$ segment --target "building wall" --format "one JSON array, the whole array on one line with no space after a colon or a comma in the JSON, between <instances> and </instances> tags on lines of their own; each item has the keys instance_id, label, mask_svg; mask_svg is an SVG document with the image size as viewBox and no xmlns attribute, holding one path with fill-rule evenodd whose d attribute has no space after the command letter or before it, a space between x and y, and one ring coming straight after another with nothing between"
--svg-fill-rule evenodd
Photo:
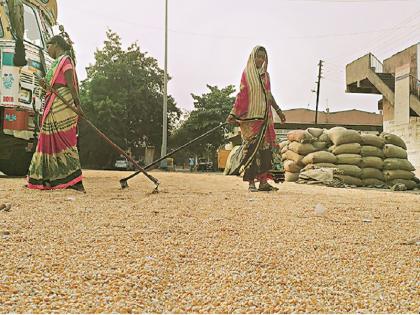
<instances>
[{"instance_id":1,"label":"building wall","mask_svg":"<svg viewBox=\"0 0 420 315\"><path fill-rule=\"evenodd\" d=\"M406 143L407 147L408 158L412 164L416 167L416 174L419 178L420 174L420 117L410 117L410 120L408 124L398 124L393 121L384 121L384 131L390 133L400 136Z\"/></svg>"},{"instance_id":2,"label":"building wall","mask_svg":"<svg viewBox=\"0 0 420 315\"><path fill-rule=\"evenodd\" d=\"M417 77L417 46L420 44L416 44L394 55L389 58L385 59L383 63L385 73L390 73L395 74L397 68L409 64L410 66L410 74Z\"/></svg>"}]
</instances>

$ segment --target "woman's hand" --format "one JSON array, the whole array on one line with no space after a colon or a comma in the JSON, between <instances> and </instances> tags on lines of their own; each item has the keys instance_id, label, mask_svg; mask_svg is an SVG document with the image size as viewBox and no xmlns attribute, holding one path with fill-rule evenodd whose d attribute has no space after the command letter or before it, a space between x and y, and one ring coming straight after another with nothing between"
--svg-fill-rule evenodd
<instances>
[{"instance_id":1,"label":"woman's hand","mask_svg":"<svg viewBox=\"0 0 420 315\"><path fill-rule=\"evenodd\" d=\"M283 122L283 125L286 121L286 118L283 112L282 112L280 108L277 110L276 111L276 112L278 115L281 121L282 124Z\"/></svg>"},{"instance_id":2,"label":"woman's hand","mask_svg":"<svg viewBox=\"0 0 420 315\"><path fill-rule=\"evenodd\" d=\"M39 84L45 91L47 88L46 82L44 78L39 78Z\"/></svg>"}]
</instances>

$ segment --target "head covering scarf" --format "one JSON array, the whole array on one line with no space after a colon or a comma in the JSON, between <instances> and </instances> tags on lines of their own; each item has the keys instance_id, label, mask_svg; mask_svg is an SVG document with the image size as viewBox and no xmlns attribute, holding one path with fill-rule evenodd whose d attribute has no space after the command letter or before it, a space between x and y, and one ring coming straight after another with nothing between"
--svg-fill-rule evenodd
<instances>
[{"instance_id":1,"label":"head covering scarf","mask_svg":"<svg viewBox=\"0 0 420 315\"><path fill-rule=\"evenodd\" d=\"M242 76L240 89L242 90L246 89L246 97L243 96L241 92L239 93L232 111L232 114L240 120L264 119L267 107L266 98L265 84L262 80L261 76L266 73L268 61L266 50L261 46L255 46L250 55ZM266 53L266 59L261 68L259 70L256 65L257 52L261 49Z\"/></svg>"}]
</instances>

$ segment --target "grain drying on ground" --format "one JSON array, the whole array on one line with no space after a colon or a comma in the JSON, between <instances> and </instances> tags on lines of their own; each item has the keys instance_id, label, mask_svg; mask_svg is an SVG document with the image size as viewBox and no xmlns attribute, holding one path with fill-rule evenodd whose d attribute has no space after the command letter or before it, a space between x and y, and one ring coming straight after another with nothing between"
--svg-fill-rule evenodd
<instances>
[{"instance_id":1,"label":"grain drying on ground","mask_svg":"<svg viewBox=\"0 0 420 315\"><path fill-rule=\"evenodd\" d=\"M419 236L420 195L385 191L328 188L290 183L279 185L280 192L249 193L241 179L214 174L153 173L162 182L160 194L151 194L153 186L140 175L132 180L128 189L121 192L118 181L126 172L85 171L86 195L71 191L38 192L25 189L23 179L0 179L0 203L12 203L10 212L0 211L0 312L57 312L64 313L119 312L153 313L168 312L224 313L229 312L253 313L290 312L418 312L420 308L419 289ZM327 210L323 216L316 216L313 209L319 203Z\"/></svg>"}]
</instances>

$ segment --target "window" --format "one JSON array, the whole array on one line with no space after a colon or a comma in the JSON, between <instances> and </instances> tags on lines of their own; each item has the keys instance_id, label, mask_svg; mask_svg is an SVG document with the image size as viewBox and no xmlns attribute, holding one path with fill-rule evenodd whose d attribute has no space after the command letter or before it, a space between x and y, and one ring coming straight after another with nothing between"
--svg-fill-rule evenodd
<instances>
[{"instance_id":1,"label":"window","mask_svg":"<svg viewBox=\"0 0 420 315\"><path fill-rule=\"evenodd\" d=\"M25 26L24 35L24 40L25 40L31 43L40 47L43 47L43 43L40 29L37 18L35 14L35 12L32 8L25 4L24 5L24 22Z\"/></svg>"},{"instance_id":2,"label":"window","mask_svg":"<svg viewBox=\"0 0 420 315\"><path fill-rule=\"evenodd\" d=\"M4 32L2 22L0 18L0 38L3 38L4 36Z\"/></svg>"}]
</instances>

